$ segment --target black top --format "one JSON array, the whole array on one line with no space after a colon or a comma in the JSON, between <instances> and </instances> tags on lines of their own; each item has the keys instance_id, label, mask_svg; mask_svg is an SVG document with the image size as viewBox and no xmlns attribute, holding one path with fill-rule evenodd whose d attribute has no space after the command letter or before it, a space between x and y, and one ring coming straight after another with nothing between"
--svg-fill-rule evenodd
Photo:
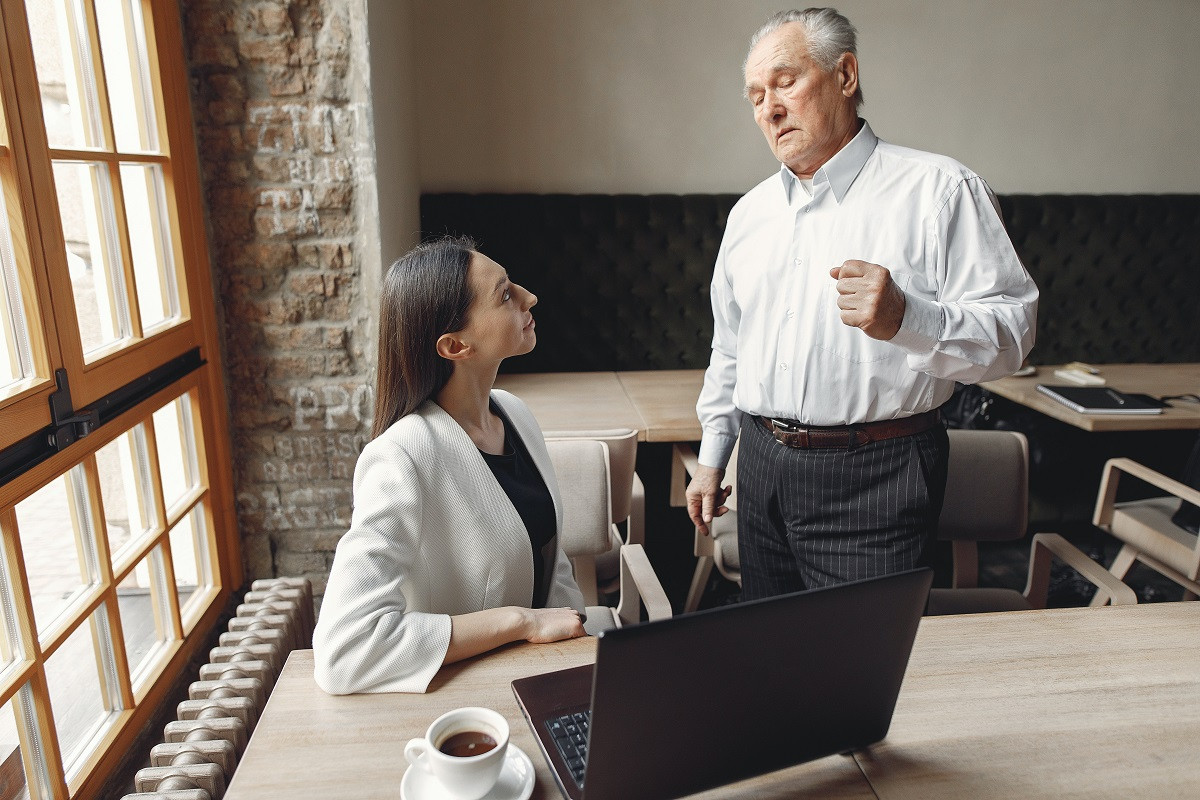
<instances>
[{"instance_id":1,"label":"black top","mask_svg":"<svg viewBox=\"0 0 1200 800\"><path fill-rule=\"evenodd\" d=\"M520 516L530 536L534 573L534 590L531 607L536 608L544 607L548 597L552 575L546 576L547 561L552 569L557 548L555 542L557 523L552 497L541 475L523 443L499 408L492 402L491 407L505 425L504 455L494 455L480 451L482 456Z\"/></svg>"}]
</instances>

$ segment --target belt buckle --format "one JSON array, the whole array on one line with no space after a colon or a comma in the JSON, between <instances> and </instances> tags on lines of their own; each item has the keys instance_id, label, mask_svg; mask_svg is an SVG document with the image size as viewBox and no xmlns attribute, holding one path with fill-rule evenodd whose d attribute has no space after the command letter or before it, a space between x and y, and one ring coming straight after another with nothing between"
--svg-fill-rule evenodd
<instances>
[{"instance_id":1,"label":"belt buckle","mask_svg":"<svg viewBox=\"0 0 1200 800\"><path fill-rule=\"evenodd\" d=\"M809 437L809 431L807 427L785 423L773 418L764 418L769 422L772 435L778 444L794 448L809 449L813 446Z\"/></svg>"}]
</instances>

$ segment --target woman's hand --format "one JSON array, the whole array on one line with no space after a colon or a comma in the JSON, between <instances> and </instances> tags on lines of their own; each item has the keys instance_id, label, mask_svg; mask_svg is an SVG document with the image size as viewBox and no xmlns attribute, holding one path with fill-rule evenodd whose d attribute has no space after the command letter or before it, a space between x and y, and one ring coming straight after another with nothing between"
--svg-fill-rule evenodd
<instances>
[{"instance_id":1,"label":"woman's hand","mask_svg":"<svg viewBox=\"0 0 1200 800\"><path fill-rule=\"evenodd\" d=\"M581 614L573 608L565 607L561 608L522 609L525 617L525 634L523 638L532 643L548 643L585 635Z\"/></svg>"},{"instance_id":2,"label":"woman's hand","mask_svg":"<svg viewBox=\"0 0 1200 800\"><path fill-rule=\"evenodd\" d=\"M524 640L533 643L548 643L585 635L580 613L569 607L534 609L512 606L477 611L451 617L451 636L443 663L450 663L479 654L511 642Z\"/></svg>"}]
</instances>

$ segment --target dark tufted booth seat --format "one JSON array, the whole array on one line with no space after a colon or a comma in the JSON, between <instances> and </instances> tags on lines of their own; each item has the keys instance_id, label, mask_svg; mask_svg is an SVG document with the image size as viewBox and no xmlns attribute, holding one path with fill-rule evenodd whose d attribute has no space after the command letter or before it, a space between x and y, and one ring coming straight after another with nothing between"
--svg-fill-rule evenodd
<instances>
[{"instance_id":1,"label":"dark tufted booth seat","mask_svg":"<svg viewBox=\"0 0 1200 800\"><path fill-rule=\"evenodd\" d=\"M507 268L512 278L537 294L538 346L531 355L505 362L505 369L527 372L699 368L707 364L713 329L707 290L727 216L736 195L478 195L444 194L423 196L421 206L422 229L426 236L448 233L473 235L482 251Z\"/></svg>"},{"instance_id":2,"label":"dark tufted booth seat","mask_svg":"<svg viewBox=\"0 0 1200 800\"><path fill-rule=\"evenodd\" d=\"M421 203L422 230L427 237L448 233L472 235L483 251L508 268L513 278L538 294L539 347L529 356L506 362L506 369L529 372L693 368L707 365L712 327L707 288L727 216L738 195L636 195L426 194ZM1019 254L1041 289L1038 341L1031 360L1039 365L1077 360L1100 362L1200 362L1200 326L1196 318L1200 289L1200 195L1013 195L999 197L1004 219Z\"/></svg>"}]
</instances>

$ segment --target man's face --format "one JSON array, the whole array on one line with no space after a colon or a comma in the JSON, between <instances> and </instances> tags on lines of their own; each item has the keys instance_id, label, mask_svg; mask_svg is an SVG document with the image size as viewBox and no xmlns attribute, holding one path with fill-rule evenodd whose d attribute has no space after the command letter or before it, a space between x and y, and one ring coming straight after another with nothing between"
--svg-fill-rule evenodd
<instances>
[{"instance_id":1,"label":"man's face","mask_svg":"<svg viewBox=\"0 0 1200 800\"><path fill-rule=\"evenodd\" d=\"M853 137L857 130L857 114L853 97L857 86L857 62L852 54L843 54L838 64L829 72L822 71L809 55L803 26L798 23L787 23L760 40L749 54L745 70L746 94L751 103L756 121L777 159L801 177L809 177Z\"/></svg>"}]
</instances>

